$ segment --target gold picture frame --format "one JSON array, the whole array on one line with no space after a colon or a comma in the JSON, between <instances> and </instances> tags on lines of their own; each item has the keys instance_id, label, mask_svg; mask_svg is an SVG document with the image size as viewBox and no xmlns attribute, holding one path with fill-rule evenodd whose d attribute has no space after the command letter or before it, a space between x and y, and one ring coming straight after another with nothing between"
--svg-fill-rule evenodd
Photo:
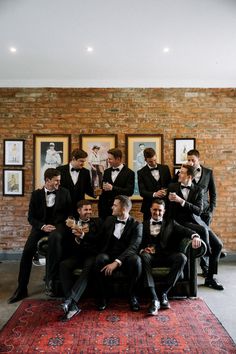
<instances>
[{"instance_id":1,"label":"gold picture frame","mask_svg":"<svg viewBox=\"0 0 236 354\"><path fill-rule=\"evenodd\" d=\"M96 189L96 187L102 187L101 182L103 175L105 169L109 167L107 156L107 152L109 149L117 147L117 134L104 135L106 134L80 134L79 140L80 148L88 153L88 158L85 167L89 169L90 171L92 183L93 188ZM98 165L96 171L93 165L94 151L96 154L96 160L97 158L96 164Z\"/></svg>"},{"instance_id":2,"label":"gold picture frame","mask_svg":"<svg viewBox=\"0 0 236 354\"><path fill-rule=\"evenodd\" d=\"M146 165L143 154L143 150L148 147L152 148L156 151L157 157L157 163L163 163L163 134L126 134L125 138L126 142L126 156L127 166L135 172L135 184L134 193L131 199L139 201L143 199L140 196L138 188L138 184L137 171Z\"/></svg>"},{"instance_id":3,"label":"gold picture frame","mask_svg":"<svg viewBox=\"0 0 236 354\"><path fill-rule=\"evenodd\" d=\"M44 184L44 180L43 178L45 170L50 167L55 168L61 165L67 164L69 161L71 139L71 135L53 135L34 135L34 189L41 188Z\"/></svg>"}]
</instances>

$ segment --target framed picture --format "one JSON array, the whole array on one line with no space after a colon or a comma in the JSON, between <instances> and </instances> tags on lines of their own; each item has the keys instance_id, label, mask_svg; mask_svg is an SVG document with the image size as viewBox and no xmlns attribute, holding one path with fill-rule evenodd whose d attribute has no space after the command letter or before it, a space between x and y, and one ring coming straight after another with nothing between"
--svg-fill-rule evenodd
<instances>
[{"instance_id":1,"label":"framed picture","mask_svg":"<svg viewBox=\"0 0 236 354\"><path fill-rule=\"evenodd\" d=\"M107 135L98 135L100 134L90 135L85 134L80 136L80 145L81 149L82 149L88 153L88 157L87 161L86 166L90 171L91 175L92 183L94 189L98 188L102 188L102 181L104 170L109 167L108 160L108 156L107 152L108 150L117 146L117 134Z\"/></svg>"},{"instance_id":2,"label":"framed picture","mask_svg":"<svg viewBox=\"0 0 236 354\"><path fill-rule=\"evenodd\" d=\"M195 138L175 138L174 141L174 165L180 165L186 162L187 160L187 152L192 149L195 149Z\"/></svg>"},{"instance_id":3,"label":"framed picture","mask_svg":"<svg viewBox=\"0 0 236 354\"><path fill-rule=\"evenodd\" d=\"M23 166L24 164L24 140L4 140L4 165L7 166Z\"/></svg>"},{"instance_id":4,"label":"framed picture","mask_svg":"<svg viewBox=\"0 0 236 354\"><path fill-rule=\"evenodd\" d=\"M135 186L134 193L132 197L133 200L140 200L142 199L139 194L138 184L137 171L146 165L143 152L145 148L149 147L154 149L156 151L157 159L158 164L163 162L163 135L159 134L155 135L151 134L140 135L136 134L131 135L127 134L126 137L126 155L127 163L128 167L132 169L135 173Z\"/></svg>"},{"instance_id":5,"label":"framed picture","mask_svg":"<svg viewBox=\"0 0 236 354\"><path fill-rule=\"evenodd\" d=\"M34 135L34 185L35 189L40 188L44 185L44 173L47 168L55 168L61 165L69 163L70 145L70 135Z\"/></svg>"},{"instance_id":6,"label":"framed picture","mask_svg":"<svg viewBox=\"0 0 236 354\"><path fill-rule=\"evenodd\" d=\"M15 170L11 169L11 170L4 169L3 172L3 196L23 196L24 194L24 171L22 170Z\"/></svg>"}]
</instances>

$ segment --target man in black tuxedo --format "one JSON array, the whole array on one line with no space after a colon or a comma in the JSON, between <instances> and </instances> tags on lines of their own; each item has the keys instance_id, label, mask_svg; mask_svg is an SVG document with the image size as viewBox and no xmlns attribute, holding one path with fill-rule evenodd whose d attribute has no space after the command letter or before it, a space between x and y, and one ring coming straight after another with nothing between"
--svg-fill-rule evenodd
<instances>
[{"instance_id":1,"label":"man in black tuxedo","mask_svg":"<svg viewBox=\"0 0 236 354\"><path fill-rule=\"evenodd\" d=\"M129 279L129 297L131 310L138 311L140 308L136 295L136 285L142 271L141 260L137 253L142 239L142 225L128 214L132 208L132 204L128 197L123 195L120 195L115 197L112 208L112 216L108 217L104 223L100 236L101 252L96 258L95 269L95 274L97 282L98 300L98 310L104 310L106 306L107 289L106 288L107 279L118 269L128 275Z\"/></svg>"},{"instance_id":2,"label":"man in black tuxedo","mask_svg":"<svg viewBox=\"0 0 236 354\"><path fill-rule=\"evenodd\" d=\"M204 190L199 186L193 183L192 183L195 173L195 167L185 164L181 168L178 178L178 182L170 184L168 188L170 204L169 207L169 215L179 223L197 232L205 242L208 248L209 260L209 267L205 283L205 285L217 290L224 290L223 286L217 282L217 280L212 275L217 274L219 258L222 250L222 243L214 232L206 224L200 217L203 209L203 200Z\"/></svg>"},{"instance_id":3,"label":"man in black tuxedo","mask_svg":"<svg viewBox=\"0 0 236 354\"><path fill-rule=\"evenodd\" d=\"M13 295L8 302L13 303L18 301L28 296L27 288L31 270L33 257L37 249L37 242L43 237L48 237L48 248L46 264L46 279L48 295L52 296L55 290L54 287L58 277L58 267L63 255L63 242L65 238L67 230L65 223L66 219L71 212L71 199L68 190L64 188L59 188L60 184L60 172L54 168L50 168L45 171L44 176L45 184L43 188L33 191L29 205L28 220L32 227L31 232L25 245L21 259L18 280L18 287Z\"/></svg>"},{"instance_id":4,"label":"man in black tuxedo","mask_svg":"<svg viewBox=\"0 0 236 354\"><path fill-rule=\"evenodd\" d=\"M134 172L122 163L122 150L115 148L108 150L108 161L111 167L104 171L103 180L103 188L101 196L100 194L98 205L99 217L105 220L107 216L112 216L112 208L114 200L117 195L121 195L132 196L134 189L134 182L135 176Z\"/></svg>"},{"instance_id":5,"label":"man in black tuxedo","mask_svg":"<svg viewBox=\"0 0 236 354\"><path fill-rule=\"evenodd\" d=\"M170 306L167 295L170 290L176 283L182 272L187 261L187 257L182 253L178 251L180 241L184 238L192 239L192 247L197 248L201 246L200 236L189 229L179 224L175 221L171 219L164 220L163 218L165 211L165 201L158 199L152 201L152 204L150 209L151 215L151 219L143 221L143 236L140 254L142 260L144 281L144 286L148 289L151 296L151 304L148 310L148 315L157 315L159 308L166 309L170 308ZM160 301L158 299L155 288L155 284L152 273L152 267L158 266L163 265L170 267L170 271L166 280L166 287L161 294Z\"/></svg>"},{"instance_id":6,"label":"man in black tuxedo","mask_svg":"<svg viewBox=\"0 0 236 354\"><path fill-rule=\"evenodd\" d=\"M167 165L157 164L157 156L155 150L151 148L144 148L144 157L147 164L141 169L137 171L138 177L138 183L140 195L143 199L141 209L142 214L143 212L143 219L150 219L150 208L153 200L157 198L164 199L165 201L167 194L167 188L171 180L171 176L169 168Z\"/></svg>"},{"instance_id":7,"label":"man in black tuxedo","mask_svg":"<svg viewBox=\"0 0 236 354\"><path fill-rule=\"evenodd\" d=\"M77 213L77 205L78 201L83 200L86 194L92 197L95 197L93 188L91 182L91 178L89 170L84 167L88 154L84 151L80 149L76 149L72 151L71 160L69 164L57 167L61 174L61 186L69 190L72 202L73 213L75 217Z\"/></svg>"},{"instance_id":8,"label":"man in black tuxedo","mask_svg":"<svg viewBox=\"0 0 236 354\"><path fill-rule=\"evenodd\" d=\"M77 205L78 216L79 216L78 220L74 222L68 219L66 223L71 230L70 234L72 243L71 246L71 256L60 263L60 277L64 294L66 298L62 306L65 313L63 319L65 321L69 320L81 311L77 304L82 295L86 289L90 273L94 263L96 255L98 254L98 235L102 225L101 220L97 218L92 218L92 205L90 201L86 200L81 200ZM81 268L82 272L78 279L75 281L73 274L73 270L77 268Z\"/></svg>"}]
</instances>

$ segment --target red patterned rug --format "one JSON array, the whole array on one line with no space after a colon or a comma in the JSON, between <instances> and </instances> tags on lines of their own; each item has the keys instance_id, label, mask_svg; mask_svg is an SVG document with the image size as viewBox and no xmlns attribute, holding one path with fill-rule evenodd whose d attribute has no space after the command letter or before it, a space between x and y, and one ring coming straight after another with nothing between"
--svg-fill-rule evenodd
<instances>
[{"instance_id":1,"label":"red patterned rug","mask_svg":"<svg viewBox=\"0 0 236 354\"><path fill-rule=\"evenodd\" d=\"M82 312L70 321L65 323L60 321L62 311L58 300L24 300L0 334L0 353L77 353L81 354L90 353L133 353L137 354L156 353L166 354L173 353L203 354L230 353L236 353L236 348L232 340L220 323L201 299L171 300L171 309L159 311L158 316L146 316L147 306L143 306L140 312L131 312L124 300L113 300L109 307L103 312L98 312L95 308L92 301L86 300L81 303Z\"/></svg>"}]
</instances>

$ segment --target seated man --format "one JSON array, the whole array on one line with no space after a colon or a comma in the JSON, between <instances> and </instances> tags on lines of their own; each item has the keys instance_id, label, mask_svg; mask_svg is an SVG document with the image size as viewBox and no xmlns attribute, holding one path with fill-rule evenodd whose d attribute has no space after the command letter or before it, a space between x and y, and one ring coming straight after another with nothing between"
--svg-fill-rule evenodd
<instances>
[{"instance_id":1,"label":"seated man","mask_svg":"<svg viewBox=\"0 0 236 354\"><path fill-rule=\"evenodd\" d=\"M208 249L209 261L209 266L205 281L205 286L209 287L216 290L222 290L225 288L214 277L218 270L218 264L221 252L223 246L222 243L218 237L200 217L203 209L203 200L204 190L196 184L192 183L192 181L195 175L195 167L185 164L181 166L178 178L178 182L170 184L168 188L169 194L168 198L170 199L169 210L170 216L176 221L182 225L188 227L198 233L206 244Z\"/></svg>"},{"instance_id":2,"label":"seated man","mask_svg":"<svg viewBox=\"0 0 236 354\"><path fill-rule=\"evenodd\" d=\"M120 195L115 197L112 208L112 216L109 216L104 222L100 237L101 249L101 253L96 257L95 270L95 274L97 282L98 302L98 310L103 311L106 307L106 299L107 295L106 280L109 277L118 269L128 275L129 279L129 297L131 310L138 311L140 308L136 295L136 285L142 271L141 264L141 260L137 253L142 239L142 225L128 214L133 206L128 196Z\"/></svg>"},{"instance_id":3,"label":"seated man","mask_svg":"<svg viewBox=\"0 0 236 354\"><path fill-rule=\"evenodd\" d=\"M151 218L143 222L143 237L140 254L142 261L144 280L144 286L149 289L149 292L151 296L151 304L148 310L148 315L157 315L159 308L166 309L170 308L170 307L167 295L170 290L176 283L182 272L187 261L187 257L182 253L178 251L180 240L186 237L192 239L192 247L197 248L201 246L200 236L191 230L180 225L176 222L170 219L168 220L162 220L165 212L165 201L157 199L152 202L150 210L151 214ZM166 283L167 284L162 294L159 302L152 273L152 267L155 267L159 265L165 265L170 267L170 271L167 278Z\"/></svg>"},{"instance_id":4,"label":"seated man","mask_svg":"<svg viewBox=\"0 0 236 354\"><path fill-rule=\"evenodd\" d=\"M90 272L94 262L95 258L98 253L97 248L97 237L101 227L101 223L100 219L91 217L92 213L92 203L87 200L82 200L77 203L77 208L79 219L73 223L69 218L66 223L71 229L72 243L70 247L70 251L71 255L70 258L63 260L60 264L60 277L64 294L66 299L62 305L65 314L62 320L65 321L69 320L81 311L77 305L78 302L86 288L88 281ZM82 272L78 279L74 282L73 270L77 268L82 268Z\"/></svg>"},{"instance_id":5,"label":"seated man","mask_svg":"<svg viewBox=\"0 0 236 354\"><path fill-rule=\"evenodd\" d=\"M63 188L59 188L60 184L60 172L54 168L48 168L44 174L45 183L43 188L33 191L29 205L28 220L32 227L31 232L25 245L21 259L18 280L18 287L13 295L8 301L8 303L14 303L28 296L27 288L32 266L32 260L36 252L38 241L43 237L48 236L48 249L46 267L46 279L48 295L53 296L55 291L55 283L58 279L58 266L63 254L63 240L66 234L66 228L65 221L71 210L71 198L68 190Z\"/></svg>"}]
</instances>

